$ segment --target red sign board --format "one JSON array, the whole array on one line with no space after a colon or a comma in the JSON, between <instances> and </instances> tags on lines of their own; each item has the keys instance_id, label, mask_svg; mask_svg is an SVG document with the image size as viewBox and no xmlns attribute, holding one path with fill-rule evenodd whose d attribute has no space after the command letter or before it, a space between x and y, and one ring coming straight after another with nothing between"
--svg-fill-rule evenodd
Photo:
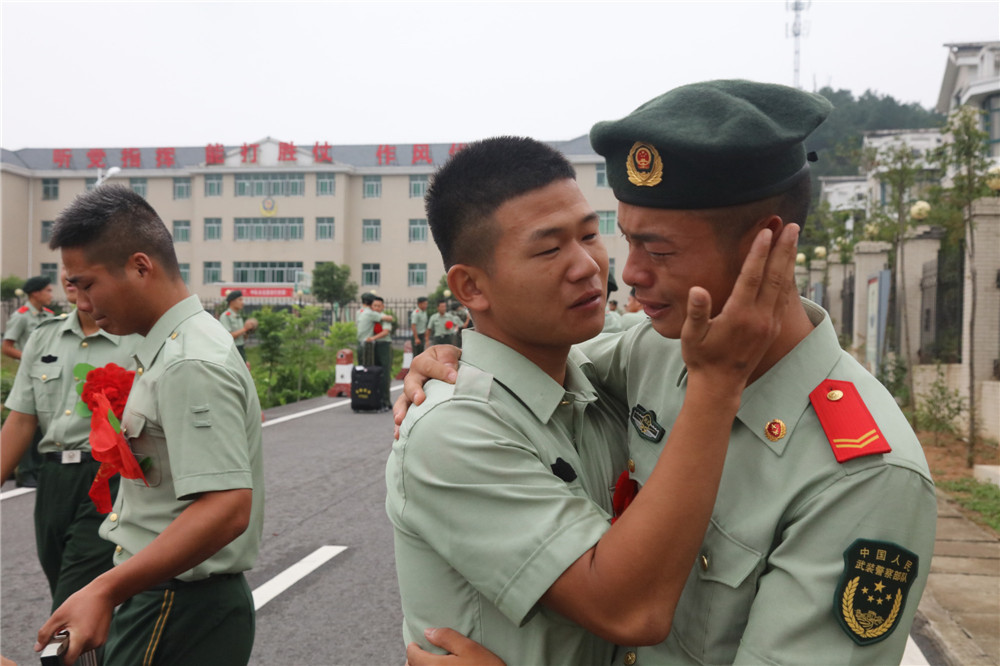
<instances>
[{"instance_id":1,"label":"red sign board","mask_svg":"<svg viewBox=\"0 0 1000 666\"><path fill-rule=\"evenodd\" d=\"M294 294L294 287L269 286L255 287L250 286L248 287L225 287L220 290L220 295L224 297L230 292L237 288L241 291L244 298L291 298Z\"/></svg>"}]
</instances>

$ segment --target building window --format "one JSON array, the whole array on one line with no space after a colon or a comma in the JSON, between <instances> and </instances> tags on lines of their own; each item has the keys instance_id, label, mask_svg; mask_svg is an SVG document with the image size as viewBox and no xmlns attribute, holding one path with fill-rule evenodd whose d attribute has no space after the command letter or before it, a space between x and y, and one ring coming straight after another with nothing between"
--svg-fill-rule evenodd
<instances>
[{"instance_id":1,"label":"building window","mask_svg":"<svg viewBox=\"0 0 1000 666\"><path fill-rule=\"evenodd\" d=\"M608 187L607 175L606 168L606 163L600 163L596 165L596 187Z\"/></svg>"},{"instance_id":2,"label":"building window","mask_svg":"<svg viewBox=\"0 0 1000 666\"><path fill-rule=\"evenodd\" d=\"M46 243L50 241L54 224L54 221L48 220L43 220L41 223L41 242Z\"/></svg>"},{"instance_id":3,"label":"building window","mask_svg":"<svg viewBox=\"0 0 1000 666\"><path fill-rule=\"evenodd\" d=\"M147 195L147 178L130 178L129 181L131 189L136 193L145 198Z\"/></svg>"},{"instance_id":4,"label":"building window","mask_svg":"<svg viewBox=\"0 0 1000 666\"><path fill-rule=\"evenodd\" d=\"M320 173L316 175L317 181L317 196L334 196L336 183L335 174L331 173Z\"/></svg>"},{"instance_id":5,"label":"building window","mask_svg":"<svg viewBox=\"0 0 1000 666\"><path fill-rule=\"evenodd\" d=\"M42 179L42 196L43 200L56 200L59 196L59 179Z\"/></svg>"},{"instance_id":6,"label":"building window","mask_svg":"<svg viewBox=\"0 0 1000 666\"><path fill-rule=\"evenodd\" d=\"M603 235L612 235L616 233L616 211L598 211L597 213L598 217L599 233Z\"/></svg>"},{"instance_id":7,"label":"building window","mask_svg":"<svg viewBox=\"0 0 1000 666\"><path fill-rule=\"evenodd\" d=\"M185 285L189 284L190 278L190 263L179 263L179 268L181 277Z\"/></svg>"},{"instance_id":8,"label":"building window","mask_svg":"<svg viewBox=\"0 0 1000 666\"><path fill-rule=\"evenodd\" d=\"M222 281L221 272L221 262L213 261L207 261L203 263L203 284L209 284L216 283Z\"/></svg>"},{"instance_id":9,"label":"building window","mask_svg":"<svg viewBox=\"0 0 1000 666\"><path fill-rule=\"evenodd\" d=\"M316 240L334 240L335 219L334 217L316 217Z\"/></svg>"},{"instance_id":10,"label":"building window","mask_svg":"<svg viewBox=\"0 0 1000 666\"><path fill-rule=\"evenodd\" d=\"M190 220L175 220L173 223L173 238L175 243L182 242L190 242Z\"/></svg>"},{"instance_id":11,"label":"building window","mask_svg":"<svg viewBox=\"0 0 1000 666\"><path fill-rule=\"evenodd\" d=\"M380 198L381 194L381 176L363 176L363 198Z\"/></svg>"},{"instance_id":12,"label":"building window","mask_svg":"<svg viewBox=\"0 0 1000 666\"><path fill-rule=\"evenodd\" d=\"M173 199L189 199L191 196L191 179L188 177L175 177L173 180Z\"/></svg>"},{"instance_id":13,"label":"building window","mask_svg":"<svg viewBox=\"0 0 1000 666\"><path fill-rule=\"evenodd\" d=\"M204 240L221 240L222 236L222 218L204 218Z\"/></svg>"},{"instance_id":14,"label":"building window","mask_svg":"<svg viewBox=\"0 0 1000 666\"><path fill-rule=\"evenodd\" d=\"M274 218L235 218L235 231L234 236L237 241L248 241L263 240L267 241L280 240L302 240L304 236L304 218L292 218L276 217Z\"/></svg>"},{"instance_id":15,"label":"building window","mask_svg":"<svg viewBox=\"0 0 1000 666\"><path fill-rule=\"evenodd\" d=\"M85 178L85 191L90 192L97 188L97 178Z\"/></svg>"},{"instance_id":16,"label":"building window","mask_svg":"<svg viewBox=\"0 0 1000 666\"><path fill-rule=\"evenodd\" d=\"M609 257L609 275L613 276L615 273L615 258L613 257Z\"/></svg>"},{"instance_id":17,"label":"building window","mask_svg":"<svg viewBox=\"0 0 1000 666\"><path fill-rule=\"evenodd\" d=\"M301 272L303 268L303 262L270 262L251 261L247 262L234 262L234 282L243 283L294 283L297 272Z\"/></svg>"},{"instance_id":18,"label":"building window","mask_svg":"<svg viewBox=\"0 0 1000 666\"><path fill-rule=\"evenodd\" d=\"M420 287L426 286L427 270L427 263L410 263L408 266L408 286L413 287L415 286Z\"/></svg>"},{"instance_id":19,"label":"building window","mask_svg":"<svg viewBox=\"0 0 1000 666\"><path fill-rule=\"evenodd\" d=\"M236 174L235 179L236 196L251 196L255 197L278 196L304 196L305 186L304 173L260 173L258 174Z\"/></svg>"},{"instance_id":20,"label":"building window","mask_svg":"<svg viewBox=\"0 0 1000 666\"><path fill-rule=\"evenodd\" d=\"M53 284L59 283L59 271L57 263L41 263L40 268L40 275L48 278Z\"/></svg>"},{"instance_id":21,"label":"building window","mask_svg":"<svg viewBox=\"0 0 1000 666\"><path fill-rule=\"evenodd\" d=\"M410 175L410 198L423 198L427 190L429 179L429 175L423 174L425 175Z\"/></svg>"},{"instance_id":22,"label":"building window","mask_svg":"<svg viewBox=\"0 0 1000 666\"><path fill-rule=\"evenodd\" d=\"M380 282L380 264L376 263L363 263L361 278L362 286L379 286Z\"/></svg>"},{"instance_id":23,"label":"building window","mask_svg":"<svg viewBox=\"0 0 1000 666\"><path fill-rule=\"evenodd\" d=\"M210 174L205 176L205 190L204 195L207 197L222 196L222 174Z\"/></svg>"},{"instance_id":24,"label":"building window","mask_svg":"<svg viewBox=\"0 0 1000 666\"><path fill-rule=\"evenodd\" d=\"M984 130L987 134L988 151L988 155L995 157L1000 156L1000 95L992 95L985 100L983 104L984 117L983 115Z\"/></svg>"},{"instance_id":25,"label":"building window","mask_svg":"<svg viewBox=\"0 0 1000 666\"><path fill-rule=\"evenodd\" d=\"M428 223L426 219L409 219L409 242L426 242L428 235Z\"/></svg>"},{"instance_id":26,"label":"building window","mask_svg":"<svg viewBox=\"0 0 1000 666\"><path fill-rule=\"evenodd\" d=\"M381 242L381 223L379 219L363 219L363 231L362 242L367 243Z\"/></svg>"}]
</instances>

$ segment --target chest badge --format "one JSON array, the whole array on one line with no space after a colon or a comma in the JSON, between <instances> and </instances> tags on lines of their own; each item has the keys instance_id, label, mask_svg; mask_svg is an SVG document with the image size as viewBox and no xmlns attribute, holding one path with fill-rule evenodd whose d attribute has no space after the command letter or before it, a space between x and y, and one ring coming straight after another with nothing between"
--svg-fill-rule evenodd
<instances>
[{"instance_id":1,"label":"chest badge","mask_svg":"<svg viewBox=\"0 0 1000 666\"><path fill-rule=\"evenodd\" d=\"M665 433L664 427L657 422L655 412L646 409L637 403L633 408L630 414L630 421L633 426L641 437L646 440L655 443L660 442Z\"/></svg>"},{"instance_id":2,"label":"chest badge","mask_svg":"<svg viewBox=\"0 0 1000 666\"><path fill-rule=\"evenodd\" d=\"M844 553L844 571L838 583L834 599L834 612L844 632L859 645L868 645L885 639L893 632L905 605L909 591L918 574L918 555L894 543L861 539L856 539Z\"/></svg>"}]
</instances>

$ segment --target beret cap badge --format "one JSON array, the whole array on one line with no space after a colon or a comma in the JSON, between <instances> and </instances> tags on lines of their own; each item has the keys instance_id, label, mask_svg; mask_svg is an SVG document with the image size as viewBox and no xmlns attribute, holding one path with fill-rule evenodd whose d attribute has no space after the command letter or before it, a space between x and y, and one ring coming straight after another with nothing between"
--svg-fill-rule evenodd
<instances>
[{"instance_id":1,"label":"beret cap badge","mask_svg":"<svg viewBox=\"0 0 1000 666\"><path fill-rule=\"evenodd\" d=\"M637 186L645 186L652 187L658 185L662 180L663 162L656 148L650 144L637 141L633 145L627 157L626 166L629 182Z\"/></svg>"}]
</instances>

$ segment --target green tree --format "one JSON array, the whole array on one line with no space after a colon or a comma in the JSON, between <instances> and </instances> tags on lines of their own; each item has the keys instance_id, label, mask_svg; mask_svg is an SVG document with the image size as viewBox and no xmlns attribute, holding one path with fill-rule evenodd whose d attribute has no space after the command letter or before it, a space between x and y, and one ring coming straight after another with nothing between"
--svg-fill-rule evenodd
<instances>
[{"instance_id":1,"label":"green tree","mask_svg":"<svg viewBox=\"0 0 1000 666\"><path fill-rule=\"evenodd\" d=\"M922 181L922 175L925 170L922 159L903 141L882 148L866 150L863 157L865 170L874 174L886 191L887 200L884 207L873 203L870 217L871 223L880 229L881 235L892 243L893 249L890 258L891 280L888 319L891 331L887 333L881 355L883 359L887 358L887 346L893 341L905 362L905 384L907 402L914 394L911 368L914 360L910 335L906 280L905 241L915 222L910 214L915 189Z\"/></svg>"},{"instance_id":2,"label":"green tree","mask_svg":"<svg viewBox=\"0 0 1000 666\"><path fill-rule=\"evenodd\" d=\"M16 290L23 287L25 280L16 276L9 276L0 280L0 300L10 300L16 298Z\"/></svg>"},{"instance_id":3,"label":"green tree","mask_svg":"<svg viewBox=\"0 0 1000 666\"><path fill-rule=\"evenodd\" d=\"M322 309L318 306L293 306L292 312L286 317L283 339L283 364L291 369L295 379L294 400L312 396L303 390L303 381L308 369L315 368L323 353L323 346L316 341L322 337L320 323Z\"/></svg>"},{"instance_id":4,"label":"green tree","mask_svg":"<svg viewBox=\"0 0 1000 666\"><path fill-rule=\"evenodd\" d=\"M451 298L446 275L442 275L435 291L428 295L431 308L435 307L436 303L442 300ZM449 296L445 296L445 292L448 292Z\"/></svg>"},{"instance_id":5,"label":"green tree","mask_svg":"<svg viewBox=\"0 0 1000 666\"><path fill-rule=\"evenodd\" d=\"M342 265L331 262L324 262L315 267L312 278L312 294L319 302L331 304L338 313L341 306L355 299L358 293L358 284L350 280L350 268L346 265Z\"/></svg>"},{"instance_id":6,"label":"green tree","mask_svg":"<svg viewBox=\"0 0 1000 666\"><path fill-rule=\"evenodd\" d=\"M260 341L258 347L264 368L253 368L254 377L261 403L266 407L274 404L274 392L281 365L284 359L285 352L284 343L284 332L287 325L288 316L285 312L273 310L270 306L265 306L255 313L258 320L258 327L254 333Z\"/></svg>"},{"instance_id":7,"label":"green tree","mask_svg":"<svg viewBox=\"0 0 1000 666\"><path fill-rule=\"evenodd\" d=\"M990 191L987 185L988 171L991 165L986 151L988 136L981 128L982 112L972 107L962 106L950 115L942 130L946 140L936 153L935 158L951 183L951 187L943 187L939 193L939 200L943 206L956 212L964 237L966 268L970 279L971 293L968 332L964 354L969 366L968 381L968 429L966 463L971 468L974 464L974 453L978 440L978 409L975 393L976 382L975 363L975 345L977 290L975 227L973 215L973 203L978 199L989 195Z\"/></svg>"}]
</instances>

